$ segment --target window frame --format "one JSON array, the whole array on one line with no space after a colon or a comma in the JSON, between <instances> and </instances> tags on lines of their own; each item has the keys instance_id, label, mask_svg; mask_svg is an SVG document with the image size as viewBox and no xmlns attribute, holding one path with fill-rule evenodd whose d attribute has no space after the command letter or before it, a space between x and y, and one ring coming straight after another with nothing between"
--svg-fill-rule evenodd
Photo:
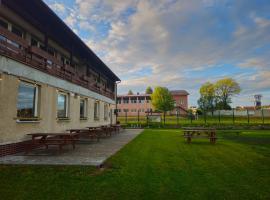
<instances>
[{"instance_id":1,"label":"window frame","mask_svg":"<svg viewBox=\"0 0 270 200\"><path fill-rule=\"evenodd\" d=\"M18 89L17 107L16 110L17 108L17 119L19 119L21 121L26 121L33 120L39 118L39 95L40 91L39 93L40 88L39 86L33 83L31 83L24 81L20 81ZM34 92L34 98L33 103L34 109L33 107L34 111L34 115L29 117L23 117L18 115L18 107L19 93L19 89L21 84L25 85L27 87L33 87L35 89Z\"/></svg>"},{"instance_id":2,"label":"window frame","mask_svg":"<svg viewBox=\"0 0 270 200\"><path fill-rule=\"evenodd\" d=\"M106 102L104 105L104 119L106 122L109 118L109 106Z\"/></svg>"},{"instance_id":3,"label":"window frame","mask_svg":"<svg viewBox=\"0 0 270 200\"><path fill-rule=\"evenodd\" d=\"M57 93L57 106L56 104L57 108L57 119L68 119L69 117L69 94L65 92L59 91ZM59 113L58 105L59 107L58 102L59 95L62 95L66 97L65 100L66 98L65 105L65 109L66 107L65 111L65 115L64 117L60 116L59 117L58 111Z\"/></svg>"},{"instance_id":4,"label":"window frame","mask_svg":"<svg viewBox=\"0 0 270 200\"><path fill-rule=\"evenodd\" d=\"M95 121L99 121L100 119L100 101L96 100L95 99L94 106L94 119ZM97 108L96 106L97 104Z\"/></svg>"},{"instance_id":5,"label":"window frame","mask_svg":"<svg viewBox=\"0 0 270 200\"><path fill-rule=\"evenodd\" d=\"M87 116L88 113L87 104L87 98L80 98L80 119L82 120L87 119L88 114ZM84 112L82 117L81 112L81 102L83 102L84 107L83 108L83 112Z\"/></svg>"}]
</instances>

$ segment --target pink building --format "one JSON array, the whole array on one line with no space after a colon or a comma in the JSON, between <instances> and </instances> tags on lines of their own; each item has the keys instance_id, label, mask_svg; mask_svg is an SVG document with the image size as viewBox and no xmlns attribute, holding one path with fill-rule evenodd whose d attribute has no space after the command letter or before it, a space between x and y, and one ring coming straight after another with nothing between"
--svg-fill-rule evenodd
<instances>
[{"instance_id":1,"label":"pink building","mask_svg":"<svg viewBox=\"0 0 270 200\"><path fill-rule=\"evenodd\" d=\"M118 95L117 98L117 104L118 116L125 116L127 112L127 116L137 116L139 111L141 116L146 114L147 112L154 111L154 108L151 102L151 98L149 94L138 94L134 95ZM175 102L175 109L169 113L172 114L176 114L177 112L181 115L185 115L187 114L188 104L188 97L189 93L187 91L183 90L172 90L171 93Z\"/></svg>"}]
</instances>

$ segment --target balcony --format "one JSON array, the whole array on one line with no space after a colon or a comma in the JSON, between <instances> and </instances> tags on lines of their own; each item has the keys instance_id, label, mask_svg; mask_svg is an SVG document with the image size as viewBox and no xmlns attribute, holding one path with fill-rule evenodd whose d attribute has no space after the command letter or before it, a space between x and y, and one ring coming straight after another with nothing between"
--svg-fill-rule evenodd
<instances>
[{"instance_id":1,"label":"balcony","mask_svg":"<svg viewBox=\"0 0 270 200\"><path fill-rule=\"evenodd\" d=\"M77 73L74 66L65 64L60 60L53 56L47 52L35 46L30 46L26 40L1 27L0 28L0 54L27 65L31 67L44 72L51 75L65 80L81 86L95 92L105 96L109 98L114 99L114 92L110 90L106 89L102 89L99 83L98 83L92 78L84 74Z\"/></svg>"}]
</instances>

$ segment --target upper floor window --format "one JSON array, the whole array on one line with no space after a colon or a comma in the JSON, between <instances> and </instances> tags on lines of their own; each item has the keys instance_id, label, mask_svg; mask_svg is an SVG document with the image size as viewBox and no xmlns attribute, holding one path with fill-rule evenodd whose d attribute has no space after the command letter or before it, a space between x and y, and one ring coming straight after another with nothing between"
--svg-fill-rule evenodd
<instances>
[{"instance_id":1,"label":"upper floor window","mask_svg":"<svg viewBox=\"0 0 270 200\"><path fill-rule=\"evenodd\" d=\"M68 94L60 92L58 93L57 102L57 117L60 118L67 118L68 116Z\"/></svg>"},{"instance_id":2,"label":"upper floor window","mask_svg":"<svg viewBox=\"0 0 270 200\"><path fill-rule=\"evenodd\" d=\"M129 98L124 98L123 101L124 104L128 104L129 102Z\"/></svg>"},{"instance_id":3,"label":"upper floor window","mask_svg":"<svg viewBox=\"0 0 270 200\"><path fill-rule=\"evenodd\" d=\"M23 37L23 31L13 25L12 24L11 32L15 34L20 37Z\"/></svg>"},{"instance_id":4,"label":"upper floor window","mask_svg":"<svg viewBox=\"0 0 270 200\"><path fill-rule=\"evenodd\" d=\"M61 62L62 60L63 64L70 65L70 60L64 56L62 54L61 58Z\"/></svg>"},{"instance_id":5,"label":"upper floor window","mask_svg":"<svg viewBox=\"0 0 270 200\"><path fill-rule=\"evenodd\" d=\"M86 118L87 116L87 99L82 98L81 100L80 98L80 118Z\"/></svg>"},{"instance_id":6,"label":"upper floor window","mask_svg":"<svg viewBox=\"0 0 270 200\"><path fill-rule=\"evenodd\" d=\"M37 111L38 103L38 86L24 82L20 82L19 88L18 91L17 110L17 117L22 118L33 118L38 116L38 109Z\"/></svg>"},{"instance_id":7,"label":"upper floor window","mask_svg":"<svg viewBox=\"0 0 270 200\"><path fill-rule=\"evenodd\" d=\"M6 29L8 29L8 23L5 21L1 19L0 20L0 26Z\"/></svg>"},{"instance_id":8,"label":"upper floor window","mask_svg":"<svg viewBox=\"0 0 270 200\"><path fill-rule=\"evenodd\" d=\"M47 51L50 55L55 56L56 56L56 50L53 48L49 46L48 45Z\"/></svg>"},{"instance_id":9,"label":"upper floor window","mask_svg":"<svg viewBox=\"0 0 270 200\"><path fill-rule=\"evenodd\" d=\"M184 105L184 100L182 99L179 100L180 105Z\"/></svg>"},{"instance_id":10,"label":"upper floor window","mask_svg":"<svg viewBox=\"0 0 270 200\"><path fill-rule=\"evenodd\" d=\"M131 103L137 103L137 98L135 97L136 98L131 98Z\"/></svg>"},{"instance_id":11,"label":"upper floor window","mask_svg":"<svg viewBox=\"0 0 270 200\"><path fill-rule=\"evenodd\" d=\"M118 98L117 100L117 104L121 104L121 98Z\"/></svg>"}]
</instances>

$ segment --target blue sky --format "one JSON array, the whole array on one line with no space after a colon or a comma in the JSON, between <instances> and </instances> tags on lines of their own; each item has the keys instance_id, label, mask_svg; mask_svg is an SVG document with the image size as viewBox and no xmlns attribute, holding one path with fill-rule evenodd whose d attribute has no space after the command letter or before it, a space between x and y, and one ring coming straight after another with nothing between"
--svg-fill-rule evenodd
<instances>
[{"instance_id":1,"label":"blue sky","mask_svg":"<svg viewBox=\"0 0 270 200\"><path fill-rule=\"evenodd\" d=\"M125 94L130 88L135 92L143 92L147 86L164 86L170 89L186 89L190 94L190 105L195 105L199 96L199 87L207 81L214 82L220 78L230 77L238 81L242 89L241 94L233 98L233 106L242 105L253 105L253 94L263 94L263 104L270 104L270 0L152 0L44 0L48 5L63 19L74 32L82 38L85 42L122 80L119 86L119 93Z\"/></svg>"}]
</instances>

